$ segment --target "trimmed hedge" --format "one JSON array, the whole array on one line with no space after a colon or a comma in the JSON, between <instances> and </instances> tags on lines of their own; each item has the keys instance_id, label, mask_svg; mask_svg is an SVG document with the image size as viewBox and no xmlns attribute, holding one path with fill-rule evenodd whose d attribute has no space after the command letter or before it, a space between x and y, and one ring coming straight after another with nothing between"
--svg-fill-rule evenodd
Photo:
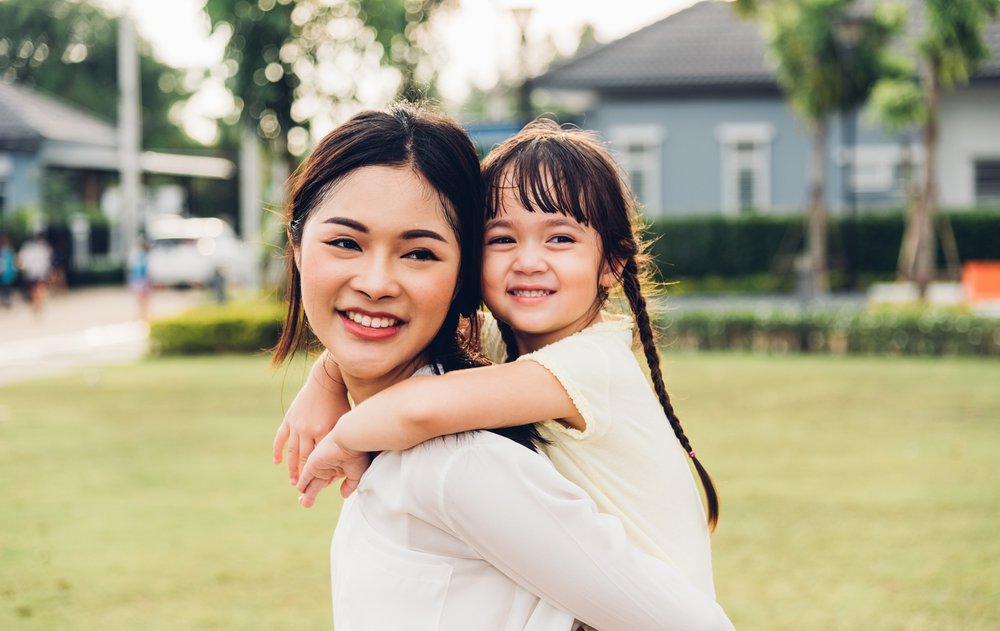
<instances>
[{"instance_id":1,"label":"trimmed hedge","mask_svg":"<svg viewBox=\"0 0 1000 631\"><path fill-rule=\"evenodd\" d=\"M153 322L149 328L152 352L166 355L181 355L223 353L250 353L267 352L278 340L285 311L284 306L276 302L258 303L236 303L196 308L178 316Z\"/></svg>"},{"instance_id":2,"label":"trimmed hedge","mask_svg":"<svg viewBox=\"0 0 1000 631\"><path fill-rule=\"evenodd\" d=\"M651 249L663 280L716 277L726 278L765 274L775 275L773 290L780 289L782 279L786 285L792 272L791 258L804 250L805 217L756 215L734 217L714 216L662 219L650 225L647 237L655 240ZM894 274L905 222L902 213L860 215L853 218L830 217L828 250L832 269L831 282L838 288L851 281L843 275L849 263L856 285L871 277L881 277ZM1000 209L994 210L952 212L948 214L961 260L1000 260ZM945 260L939 251L938 261Z\"/></svg>"},{"instance_id":3,"label":"trimmed hedge","mask_svg":"<svg viewBox=\"0 0 1000 631\"><path fill-rule=\"evenodd\" d=\"M687 350L731 350L782 353L804 352L842 354L959 355L1000 356L1000 319L945 311L859 311L855 312L787 312L755 313L711 312L667 313L661 317L669 347Z\"/></svg>"}]
</instances>

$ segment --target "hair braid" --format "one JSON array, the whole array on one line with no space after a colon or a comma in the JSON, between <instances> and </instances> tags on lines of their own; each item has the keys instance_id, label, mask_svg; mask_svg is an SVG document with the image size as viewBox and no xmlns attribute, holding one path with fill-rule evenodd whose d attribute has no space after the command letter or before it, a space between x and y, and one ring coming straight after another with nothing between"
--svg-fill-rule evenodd
<instances>
[{"instance_id":1,"label":"hair braid","mask_svg":"<svg viewBox=\"0 0 1000 631\"><path fill-rule=\"evenodd\" d=\"M707 520L710 530L714 530L719 518L719 502L714 484L706 469L702 466L684 432L679 419L675 413L663 380L658 351L655 342L655 333L650 321L645 299L642 293L640 276L635 256L631 255L626 260L622 273L622 287L635 318L644 352L649 369L655 392L678 440L693 462L703 486L706 498L708 510Z\"/></svg>"},{"instance_id":2,"label":"hair braid","mask_svg":"<svg viewBox=\"0 0 1000 631\"><path fill-rule=\"evenodd\" d=\"M497 325L506 349L506 361L512 361L518 358L520 354L512 328L505 322L497 320Z\"/></svg>"}]
</instances>

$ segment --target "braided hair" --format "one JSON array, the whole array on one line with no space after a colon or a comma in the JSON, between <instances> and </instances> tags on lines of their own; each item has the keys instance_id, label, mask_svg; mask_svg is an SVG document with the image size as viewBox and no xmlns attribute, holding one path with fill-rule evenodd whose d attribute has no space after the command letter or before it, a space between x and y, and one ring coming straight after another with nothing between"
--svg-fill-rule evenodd
<instances>
[{"instance_id":1,"label":"braided hair","mask_svg":"<svg viewBox=\"0 0 1000 631\"><path fill-rule=\"evenodd\" d=\"M709 529L714 530L719 518L719 502L714 483L697 456L677 416L664 383L656 339L643 287L652 287L649 271L650 263L645 244L638 235L642 228L637 203L611 154L596 135L574 127L562 126L549 119L537 119L517 134L494 148L482 164L487 191L487 220L495 218L502 212L502 200L505 193L513 194L525 209L567 215L584 225L593 227L600 237L604 266L612 271L634 317L655 393L675 436L692 461L704 488ZM508 360L517 358L518 350L512 329L505 322L498 322L501 335L507 347ZM596 300L593 309L595 316L609 299L609 288L602 287L598 271Z\"/></svg>"}]
</instances>

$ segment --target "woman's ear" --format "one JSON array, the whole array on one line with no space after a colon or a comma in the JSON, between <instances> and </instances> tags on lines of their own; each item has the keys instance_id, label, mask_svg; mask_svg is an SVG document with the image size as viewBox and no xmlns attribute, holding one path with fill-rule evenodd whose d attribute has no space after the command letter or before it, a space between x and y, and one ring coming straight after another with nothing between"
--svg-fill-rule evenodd
<instances>
[{"instance_id":1,"label":"woman's ear","mask_svg":"<svg viewBox=\"0 0 1000 631\"><path fill-rule=\"evenodd\" d=\"M286 235L288 246L290 249L294 263L297 269L301 270L301 255L300 248L295 245L291 238L291 236L286 230Z\"/></svg>"}]
</instances>

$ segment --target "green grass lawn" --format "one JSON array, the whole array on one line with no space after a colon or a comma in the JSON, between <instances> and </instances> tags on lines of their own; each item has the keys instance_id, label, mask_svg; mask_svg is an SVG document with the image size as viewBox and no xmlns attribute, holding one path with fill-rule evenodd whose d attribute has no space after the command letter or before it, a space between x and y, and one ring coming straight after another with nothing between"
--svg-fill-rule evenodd
<instances>
[{"instance_id":1,"label":"green grass lawn","mask_svg":"<svg viewBox=\"0 0 1000 631\"><path fill-rule=\"evenodd\" d=\"M1000 362L945 359L790 357L668 353L668 383L689 435L721 491L723 516L714 540L716 583L720 600L740 630L821 629L1000 629L1000 471ZM0 629L151 629L330 629L327 547L339 504L337 492L328 490L311 511L300 508L281 468L270 465L270 444L283 407L305 375L302 366L274 373L261 358L224 357L204 359L160 359L0 389Z\"/></svg>"}]
</instances>

